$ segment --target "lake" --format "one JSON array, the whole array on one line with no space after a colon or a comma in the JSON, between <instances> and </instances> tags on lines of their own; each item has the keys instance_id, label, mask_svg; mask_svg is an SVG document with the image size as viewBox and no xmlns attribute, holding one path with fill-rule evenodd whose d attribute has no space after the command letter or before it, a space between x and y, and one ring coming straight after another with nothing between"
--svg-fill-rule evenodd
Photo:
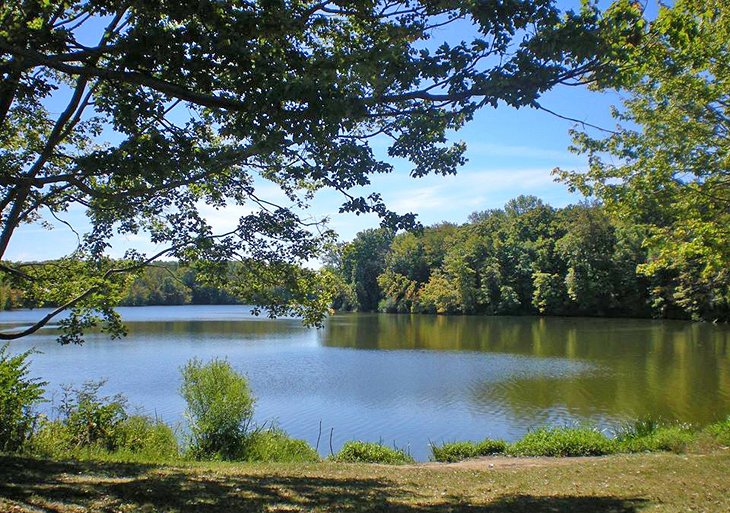
<instances>
[{"instance_id":1,"label":"lake","mask_svg":"<svg viewBox=\"0 0 730 513\"><path fill-rule=\"evenodd\" d=\"M59 346L53 327L10 345L12 353L34 347L42 353L32 356L31 373L49 382L47 412L59 401L61 384L80 384L86 380L106 379L105 394L123 393L139 411L160 417L182 430L184 403L178 394L180 367L191 358L225 358L248 378L257 400L257 422L274 422L294 436L319 445L320 454L329 454L330 437L334 451L349 439L376 441L409 449L417 459L428 460L428 443L493 437L514 440L536 426L590 422L609 429L626 420L649 416L704 425L730 415L730 326L674 321L623 319L403 315L388 314L335 314L322 329L304 328L297 319L270 319L252 316L247 306L183 306L120 308L130 335L114 342L101 334L89 335L84 346ZM0 330L38 318L40 311L0 312Z\"/></svg>"}]
</instances>

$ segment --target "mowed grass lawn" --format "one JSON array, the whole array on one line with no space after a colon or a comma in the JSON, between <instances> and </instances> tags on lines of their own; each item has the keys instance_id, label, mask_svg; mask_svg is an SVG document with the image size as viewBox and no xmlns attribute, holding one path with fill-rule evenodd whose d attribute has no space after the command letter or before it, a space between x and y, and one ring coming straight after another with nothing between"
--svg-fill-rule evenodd
<instances>
[{"instance_id":1,"label":"mowed grass lawn","mask_svg":"<svg viewBox=\"0 0 730 513\"><path fill-rule=\"evenodd\" d=\"M730 450L708 454L642 454L588 458L486 459L458 464L426 464L405 466L329 463L294 465L204 463L168 466L90 462L57 462L0 455L0 511L5 512L243 512L335 511L350 512L444 513L448 512L491 513L505 512L558 513L702 512L717 513L730 512Z\"/></svg>"}]
</instances>

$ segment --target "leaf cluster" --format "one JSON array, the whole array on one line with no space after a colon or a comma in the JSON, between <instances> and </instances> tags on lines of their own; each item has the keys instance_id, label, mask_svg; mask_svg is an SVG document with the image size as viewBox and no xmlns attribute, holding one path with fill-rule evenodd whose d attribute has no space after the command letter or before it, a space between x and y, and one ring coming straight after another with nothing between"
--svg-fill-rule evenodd
<instances>
[{"instance_id":1,"label":"leaf cluster","mask_svg":"<svg viewBox=\"0 0 730 513\"><path fill-rule=\"evenodd\" d=\"M388 229L415 227L415 215L390 211L378 193L368 190L372 174L392 172L392 158L408 161L411 175L452 174L464 161L464 144L448 142L447 135L467 122L478 108L503 102L516 107L535 106L542 93L558 84L580 82L602 65L595 52L605 44L600 12L592 7L562 13L552 0L532 2L353 1L349 2L246 2L61 0L6 2L0 9L0 197L0 263L18 228L24 224L65 223L77 234L79 245L62 280L26 273L16 265L3 261L2 268L28 296L62 305L78 309L67 323L68 341L77 341L92 322L87 310L99 305L104 313L115 304L114 285L105 263L115 236L148 239L161 249L155 255L129 250L127 272L163 257L214 267L240 260L268 277L278 275L285 284L293 283L292 303L313 296L299 287L306 262L317 257L334 238L321 219L311 219L306 210L318 191L330 190L342 195L341 212L377 215ZM209 212L229 207L239 214L226 230L215 230ZM86 211L89 228L68 223L73 209ZM441 37L446 25L464 29L462 42ZM374 152L373 141L389 140L386 159ZM300 309L322 311L323 303L308 300ZM112 330L119 331L113 316L104 314ZM34 330L50 321L43 317Z\"/></svg>"}]
</instances>

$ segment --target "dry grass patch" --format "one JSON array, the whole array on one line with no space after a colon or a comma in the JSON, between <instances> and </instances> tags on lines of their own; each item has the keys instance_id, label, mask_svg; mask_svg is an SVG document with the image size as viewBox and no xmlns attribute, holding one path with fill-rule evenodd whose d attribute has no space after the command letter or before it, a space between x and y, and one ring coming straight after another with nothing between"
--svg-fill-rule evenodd
<instances>
[{"instance_id":1,"label":"dry grass patch","mask_svg":"<svg viewBox=\"0 0 730 513\"><path fill-rule=\"evenodd\" d=\"M727 477L730 473L730 453L726 451L703 455L645 454L563 460L557 465L552 459L524 460L529 464L491 467L488 459L480 460L482 467L450 465L415 465L404 467L391 467L379 465L328 463L295 465L289 464L197 464L165 466L78 462L54 462L14 457L0 457L0 511L69 513L78 511L121 512L278 512L301 511L369 513L382 512L415 513L441 513L460 511L468 513L545 512L635 513L640 512L730 511L730 493L727 488Z\"/></svg>"}]
</instances>

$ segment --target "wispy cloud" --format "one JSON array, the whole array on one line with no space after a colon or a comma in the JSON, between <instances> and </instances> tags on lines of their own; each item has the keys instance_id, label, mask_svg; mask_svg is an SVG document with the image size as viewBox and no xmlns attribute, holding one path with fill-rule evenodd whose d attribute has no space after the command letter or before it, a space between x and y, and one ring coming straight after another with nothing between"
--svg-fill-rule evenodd
<instances>
[{"instance_id":1,"label":"wispy cloud","mask_svg":"<svg viewBox=\"0 0 730 513\"><path fill-rule=\"evenodd\" d=\"M504 145L480 142L470 142L468 145L467 156L492 157L513 157L522 161L526 159L545 161L551 165L555 165L582 161L582 157L574 154L567 150L560 150L544 148L526 145Z\"/></svg>"},{"instance_id":2,"label":"wispy cloud","mask_svg":"<svg viewBox=\"0 0 730 513\"><path fill-rule=\"evenodd\" d=\"M390 208L397 211L417 211L425 207L431 209L441 208L446 205L447 199L444 195L445 190L449 187L446 185L432 185L432 186L409 189L411 188L402 189L394 195L394 199L388 203Z\"/></svg>"}]
</instances>

